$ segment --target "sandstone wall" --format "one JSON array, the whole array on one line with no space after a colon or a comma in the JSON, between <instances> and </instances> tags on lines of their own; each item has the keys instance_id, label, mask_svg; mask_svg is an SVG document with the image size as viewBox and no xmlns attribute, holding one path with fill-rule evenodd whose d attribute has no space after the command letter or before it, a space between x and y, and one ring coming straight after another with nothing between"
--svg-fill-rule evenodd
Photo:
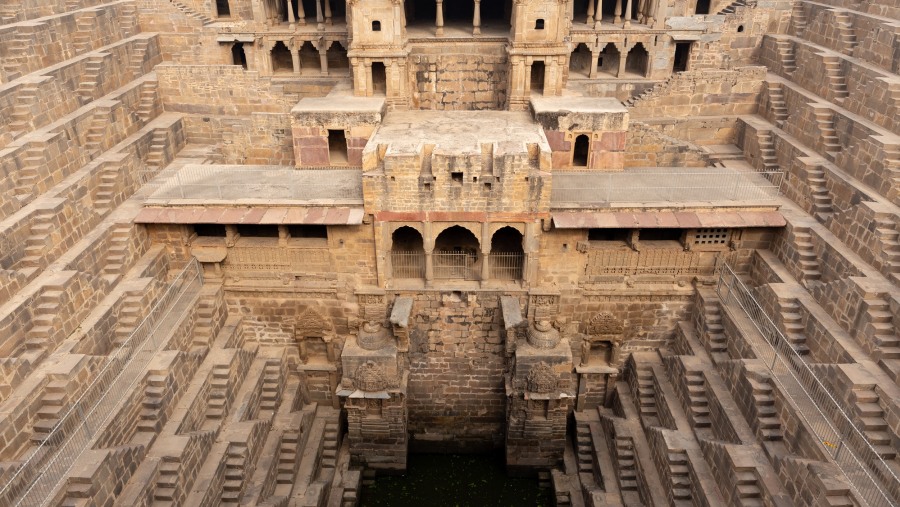
<instances>
[{"instance_id":1,"label":"sandstone wall","mask_svg":"<svg viewBox=\"0 0 900 507\"><path fill-rule=\"evenodd\" d=\"M508 58L503 44L466 42L454 45L452 52L447 52L445 48L425 45L413 45L408 67L413 85L413 106L422 109L445 110L493 110L502 109L506 99L505 91L508 78Z\"/></svg>"}]
</instances>

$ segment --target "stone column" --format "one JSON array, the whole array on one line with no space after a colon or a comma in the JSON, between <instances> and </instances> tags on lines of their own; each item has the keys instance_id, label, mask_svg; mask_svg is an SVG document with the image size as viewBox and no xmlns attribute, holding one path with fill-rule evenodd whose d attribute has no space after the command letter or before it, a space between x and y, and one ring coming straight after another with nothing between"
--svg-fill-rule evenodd
<instances>
[{"instance_id":1,"label":"stone column","mask_svg":"<svg viewBox=\"0 0 900 507\"><path fill-rule=\"evenodd\" d=\"M616 77L620 77L624 75L625 70L626 66L628 53L629 53L631 48L626 46L623 51L620 51L619 65Z\"/></svg>"},{"instance_id":2,"label":"stone column","mask_svg":"<svg viewBox=\"0 0 900 507\"><path fill-rule=\"evenodd\" d=\"M301 0L297 0L298 2L298 13L297 15L298 21L301 26L306 25L306 18L305 20L306 14ZM290 4L291 0L286 1Z\"/></svg>"},{"instance_id":3,"label":"stone column","mask_svg":"<svg viewBox=\"0 0 900 507\"><path fill-rule=\"evenodd\" d=\"M594 24L595 6L595 0L588 0L586 24L590 25Z\"/></svg>"},{"instance_id":4,"label":"stone column","mask_svg":"<svg viewBox=\"0 0 900 507\"><path fill-rule=\"evenodd\" d=\"M324 30L324 21L323 17L322 4L321 5L322 0L316 0L316 10L317 30Z\"/></svg>"},{"instance_id":5,"label":"stone column","mask_svg":"<svg viewBox=\"0 0 900 507\"><path fill-rule=\"evenodd\" d=\"M372 96L374 92L372 70L372 66L370 62L369 64L365 65L366 85L366 96Z\"/></svg>"},{"instance_id":6,"label":"stone column","mask_svg":"<svg viewBox=\"0 0 900 507\"><path fill-rule=\"evenodd\" d=\"M292 57L293 71L296 74L300 74L301 70L300 49L294 49L290 50L290 52Z\"/></svg>"},{"instance_id":7,"label":"stone column","mask_svg":"<svg viewBox=\"0 0 900 507\"><path fill-rule=\"evenodd\" d=\"M527 58L525 62L524 83L525 95L527 96L531 91L531 78L532 64Z\"/></svg>"},{"instance_id":8,"label":"stone column","mask_svg":"<svg viewBox=\"0 0 900 507\"><path fill-rule=\"evenodd\" d=\"M624 21L623 28L627 29L631 27L631 22L632 0L626 0L626 5L624 15Z\"/></svg>"},{"instance_id":9,"label":"stone column","mask_svg":"<svg viewBox=\"0 0 900 507\"><path fill-rule=\"evenodd\" d=\"M444 32L443 4L443 0L436 0L436 27L435 36L443 36Z\"/></svg>"},{"instance_id":10,"label":"stone column","mask_svg":"<svg viewBox=\"0 0 900 507\"><path fill-rule=\"evenodd\" d=\"M598 67L598 57L596 52L592 50L591 53L591 65L589 73L589 78L596 78L597 71Z\"/></svg>"},{"instance_id":11,"label":"stone column","mask_svg":"<svg viewBox=\"0 0 900 507\"><path fill-rule=\"evenodd\" d=\"M325 21L326 25L331 26L332 24L332 17L331 0L324 0L324 9Z\"/></svg>"},{"instance_id":12,"label":"stone column","mask_svg":"<svg viewBox=\"0 0 900 507\"><path fill-rule=\"evenodd\" d=\"M430 287L433 285L434 273L433 254L434 246L434 241L432 237L431 222L423 222L423 245L425 252L425 283L426 287Z\"/></svg>"},{"instance_id":13,"label":"stone column","mask_svg":"<svg viewBox=\"0 0 900 507\"><path fill-rule=\"evenodd\" d=\"M616 0L615 9L614 25L615 24L617 24L621 22L622 9L622 3L626 0Z\"/></svg>"},{"instance_id":14,"label":"stone column","mask_svg":"<svg viewBox=\"0 0 900 507\"><path fill-rule=\"evenodd\" d=\"M327 49L319 51L320 60L321 74L327 76L329 72L328 70Z\"/></svg>"},{"instance_id":15,"label":"stone column","mask_svg":"<svg viewBox=\"0 0 900 507\"><path fill-rule=\"evenodd\" d=\"M474 0L474 5L473 28L473 35L481 35L481 19L480 8L481 0Z\"/></svg>"},{"instance_id":16,"label":"stone column","mask_svg":"<svg viewBox=\"0 0 900 507\"><path fill-rule=\"evenodd\" d=\"M288 19L291 27L293 28L296 22L296 20L292 6L292 0L285 0L286 7L287 9ZM302 2L302 0L297 1Z\"/></svg>"}]
</instances>

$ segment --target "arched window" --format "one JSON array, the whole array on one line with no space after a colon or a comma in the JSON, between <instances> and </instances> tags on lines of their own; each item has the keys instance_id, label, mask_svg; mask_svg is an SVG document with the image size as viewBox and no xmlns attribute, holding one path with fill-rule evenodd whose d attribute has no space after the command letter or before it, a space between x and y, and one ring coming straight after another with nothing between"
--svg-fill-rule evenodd
<instances>
[{"instance_id":1,"label":"arched window","mask_svg":"<svg viewBox=\"0 0 900 507\"><path fill-rule=\"evenodd\" d=\"M403 226L394 231L392 238L391 260L392 264L392 276L396 279L425 279L425 255L423 239L418 231L408 226Z\"/></svg>"},{"instance_id":2,"label":"arched window","mask_svg":"<svg viewBox=\"0 0 900 507\"><path fill-rule=\"evenodd\" d=\"M589 136L584 134L576 136L573 149L573 166L582 167L588 167L590 141Z\"/></svg>"},{"instance_id":3,"label":"arched window","mask_svg":"<svg viewBox=\"0 0 900 507\"><path fill-rule=\"evenodd\" d=\"M492 280L509 280L514 281L523 279L524 254L522 234L514 228L506 226L500 229L494 233L491 242L491 250L489 258L489 275Z\"/></svg>"},{"instance_id":4,"label":"arched window","mask_svg":"<svg viewBox=\"0 0 900 507\"><path fill-rule=\"evenodd\" d=\"M228 0L216 0L216 4L217 14L218 17L230 17L230 8Z\"/></svg>"},{"instance_id":5,"label":"arched window","mask_svg":"<svg viewBox=\"0 0 900 507\"><path fill-rule=\"evenodd\" d=\"M545 20L540 18L536 20L535 25L535 29L538 30L544 30L545 26Z\"/></svg>"},{"instance_id":6,"label":"arched window","mask_svg":"<svg viewBox=\"0 0 900 507\"><path fill-rule=\"evenodd\" d=\"M232 46L231 50L233 62L234 65L239 65L246 69L247 69L247 63L246 54L242 42L235 42Z\"/></svg>"},{"instance_id":7,"label":"arched window","mask_svg":"<svg viewBox=\"0 0 900 507\"><path fill-rule=\"evenodd\" d=\"M629 52L626 59L626 71L640 76L645 77L647 73L647 69L649 62L649 54L642 43L637 43Z\"/></svg>"},{"instance_id":8,"label":"arched window","mask_svg":"<svg viewBox=\"0 0 900 507\"><path fill-rule=\"evenodd\" d=\"M374 20L376 21L372 21L372 31L375 32L380 32L381 30L381 22L378 20Z\"/></svg>"},{"instance_id":9,"label":"arched window","mask_svg":"<svg viewBox=\"0 0 900 507\"><path fill-rule=\"evenodd\" d=\"M598 72L605 73L615 77L618 75L619 64L620 60L620 52L614 43L610 42L603 49L599 54L598 61Z\"/></svg>"},{"instance_id":10,"label":"arched window","mask_svg":"<svg viewBox=\"0 0 900 507\"><path fill-rule=\"evenodd\" d=\"M271 52L272 66L273 72L277 73L284 72L293 72L293 62L291 53L283 41L277 41Z\"/></svg>"},{"instance_id":11,"label":"arched window","mask_svg":"<svg viewBox=\"0 0 900 507\"><path fill-rule=\"evenodd\" d=\"M695 14L710 14L710 0L698 0L696 5Z\"/></svg>"},{"instance_id":12,"label":"arched window","mask_svg":"<svg viewBox=\"0 0 900 507\"><path fill-rule=\"evenodd\" d=\"M569 78L578 77L586 78L590 77L590 73L592 57L591 51L589 49L584 43L579 43L570 55L569 70Z\"/></svg>"},{"instance_id":13,"label":"arched window","mask_svg":"<svg viewBox=\"0 0 900 507\"><path fill-rule=\"evenodd\" d=\"M439 234L435 241L435 247L433 255L434 279L454 279L477 280L480 272L481 260L479 241L471 231L459 226L452 226Z\"/></svg>"}]
</instances>

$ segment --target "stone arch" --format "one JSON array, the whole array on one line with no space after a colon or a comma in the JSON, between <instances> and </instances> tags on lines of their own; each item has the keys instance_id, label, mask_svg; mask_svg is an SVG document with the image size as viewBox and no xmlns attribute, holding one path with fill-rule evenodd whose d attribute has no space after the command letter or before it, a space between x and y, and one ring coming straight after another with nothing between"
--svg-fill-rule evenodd
<instances>
[{"instance_id":1,"label":"stone arch","mask_svg":"<svg viewBox=\"0 0 900 507\"><path fill-rule=\"evenodd\" d=\"M497 252L518 253L523 253L524 249L523 245L524 239L524 235L518 230L509 226L503 226L492 234L491 243L491 253Z\"/></svg>"},{"instance_id":2,"label":"stone arch","mask_svg":"<svg viewBox=\"0 0 900 507\"><path fill-rule=\"evenodd\" d=\"M478 280L481 269L483 258L477 234L465 227L458 225L453 225L444 229L435 237L433 259L434 277L438 279L453 279Z\"/></svg>"},{"instance_id":3,"label":"stone arch","mask_svg":"<svg viewBox=\"0 0 900 507\"><path fill-rule=\"evenodd\" d=\"M590 147L591 143L589 134L582 133L576 136L573 143L573 154L572 165L576 167L588 167L589 163Z\"/></svg>"},{"instance_id":4,"label":"stone arch","mask_svg":"<svg viewBox=\"0 0 900 507\"><path fill-rule=\"evenodd\" d=\"M344 72L349 73L350 69L350 61L348 57L347 47L347 43L337 40L328 43L326 54L329 72Z\"/></svg>"},{"instance_id":5,"label":"stone arch","mask_svg":"<svg viewBox=\"0 0 900 507\"><path fill-rule=\"evenodd\" d=\"M293 72L293 62L291 52L287 44L283 41L276 41L272 47L270 53L273 73L278 73Z\"/></svg>"},{"instance_id":6,"label":"stone arch","mask_svg":"<svg viewBox=\"0 0 900 507\"><path fill-rule=\"evenodd\" d=\"M525 225L520 223L494 223L489 225L489 230L491 237L501 229L508 227L517 231L523 236L525 236Z\"/></svg>"},{"instance_id":7,"label":"stone arch","mask_svg":"<svg viewBox=\"0 0 900 507\"><path fill-rule=\"evenodd\" d=\"M579 43L570 54L569 63L569 77L571 78L575 77L586 78L590 77L591 65L593 54L589 47L584 43Z\"/></svg>"},{"instance_id":8,"label":"stone arch","mask_svg":"<svg viewBox=\"0 0 900 507\"><path fill-rule=\"evenodd\" d=\"M619 48L614 42L608 42L598 54L598 72L609 74L613 76L618 76L618 72L621 55Z\"/></svg>"},{"instance_id":9,"label":"stone arch","mask_svg":"<svg viewBox=\"0 0 900 507\"><path fill-rule=\"evenodd\" d=\"M424 238L418 230L409 226L400 226L395 229L391 235L391 273L394 279L420 279L425 277L425 257Z\"/></svg>"},{"instance_id":10,"label":"stone arch","mask_svg":"<svg viewBox=\"0 0 900 507\"><path fill-rule=\"evenodd\" d=\"M442 233L451 228L456 227L465 229L472 233L476 238L480 237L481 231L479 227L470 223L446 223L442 224L432 224L432 232L433 238L432 244L436 244L436 240Z\"/></svg>"},{"instance_id":11,"label":"stone arch","mask_svg":"<svg viewBox=\"0 0 900 507\"><path fill-rule=\"evenodd\" d=\"M642 42L638 42L628 52L626 59L625 69L626 73L638 74L642 77L646 77L648 73L650 60L649 53Z\"/></svg>"},{"instance_id":12,"label":"stone arch","mask_svg":"<svg viewBox=\"0 0 900 507\"><path fill-rule=\"evenodd\" d=\"M318 49L312 41L303 41L299 51L299 57L301 73L306 74L321 74L321 61Z\"/></svg>"},{"instance_id":13,"label":"stone arch","mask_svg":"<svg viewBox=\"0 0 900 507\"><path fill-rule=\"evenodd\" d=\"M390 224L389 231L390 232L387 244L387 249L390 250L394 248L394 234L399 230L403 228L411 229L419 234L420 237L423 238L423 246L425 243L425 236L422 225L420 223L402 222Z\"/></svg>"},{"instance_id":14,"label":"stone arch","mask_svg":"<svg viewBox=\"0 0 900 507\"><path fill-rule=\"evenodd\" d=\"M624 324L622 320L615 317L614 313L607 311L603 311L594 316L589 323L586 330L588 334L592 336L613 335L620 335L624 333Z\"/></svg>"}]
</instances>

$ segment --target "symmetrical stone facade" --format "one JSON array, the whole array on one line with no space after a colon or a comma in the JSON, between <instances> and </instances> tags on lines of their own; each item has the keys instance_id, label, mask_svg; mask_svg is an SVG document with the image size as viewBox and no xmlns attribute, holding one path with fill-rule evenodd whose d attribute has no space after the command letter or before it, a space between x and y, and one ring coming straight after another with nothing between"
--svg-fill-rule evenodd
<instances>
[{"instance_id":1,"label":"symmetrical stone facade","mask_svg":"<svg viewBox=\"0 0 900 507\"><path fill-rule=\"evenodd\" d=\"M699 0L0 0L0 351L0 505L277 505L353 507L365 473L403 473L409 452L479 452L504 448L508 473L549 477L559 505L897 505L900 499L900 194L900 5L894 0L753 1Z\"/></svg>"}]
</instances>

